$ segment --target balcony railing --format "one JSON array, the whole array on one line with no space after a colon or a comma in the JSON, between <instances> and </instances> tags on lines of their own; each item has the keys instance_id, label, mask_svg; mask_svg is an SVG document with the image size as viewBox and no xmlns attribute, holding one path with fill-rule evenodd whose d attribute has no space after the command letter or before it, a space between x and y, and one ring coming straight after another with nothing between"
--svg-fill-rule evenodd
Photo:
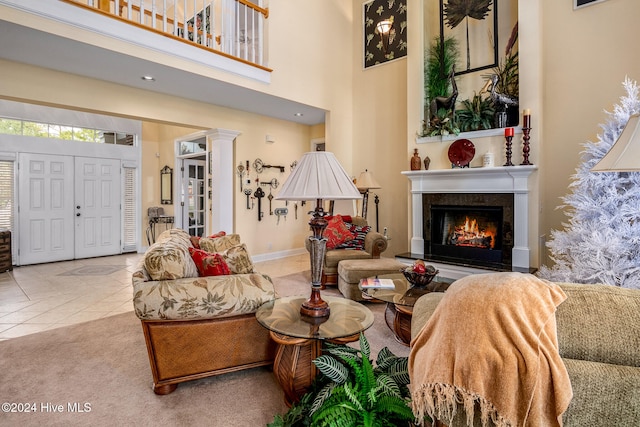
<instances>
[{"instance_id":1,"label":"balcony railing","mask_svg":"<svg viewBox=\"0 0 640 427\"><path fill-rule=\"evenodd\" d=\"M262 7L262 0L97 0L61 0L61 1L90 9L126 22L182 41L269 71L266 65L266 56L264 50L264 31L265 21L268 17L268 9Z\"/></svg>"}]
</instances>

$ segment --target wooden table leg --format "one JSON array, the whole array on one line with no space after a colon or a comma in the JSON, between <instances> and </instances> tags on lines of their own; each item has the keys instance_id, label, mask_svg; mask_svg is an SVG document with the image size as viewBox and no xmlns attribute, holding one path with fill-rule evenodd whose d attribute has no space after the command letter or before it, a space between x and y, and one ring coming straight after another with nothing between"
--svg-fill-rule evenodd
<instances>
[{"instance_id":1,"label":"wooden table leg","mask_svg":"<svg viewBox=\"0 0 640 427\"><path fill-rule=\"evenodd\" d=\"M393 331L398 342L406 346L409 346L411 339L411 329L412 307L408 306L397 305L393 303L387 303L385 314L385 320L389 328Z\"/></svg>"},{"instance_id":2,"label":"wooden table leg","mask_svg":"<svg viewBox=\"0 0 640 427\"><path fill-rule=\"evenodd\" d=\"M322 340L290 337L273 332L270 332L271 338L278 344L273 367L274 374L284 393L285 402L289 407L294 403L299 401L300 397L308 391L318 371L312 361L322 354ZM359 339L359 334L351 336L327 341L339 344L343 344L355 341Z\"/></svg>"}]
</instances>

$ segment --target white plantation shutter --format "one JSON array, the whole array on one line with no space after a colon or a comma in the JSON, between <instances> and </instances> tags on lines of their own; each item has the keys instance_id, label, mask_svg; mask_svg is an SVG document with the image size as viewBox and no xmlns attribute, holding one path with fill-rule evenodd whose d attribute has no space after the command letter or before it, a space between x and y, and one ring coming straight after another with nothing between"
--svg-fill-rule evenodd
<instances>
[{"instance_id":1,"label":"white plantation shutter","mask_svg":"<svg viewBox=\"0 0 640 427\"><path fill-rule=\"evenodd\" d=\"M13 231L13 226L14 190L14 162L12 161L0 160L0 228L8 229L8 230Z\"/></svg>"},{"instance_id":2,"label":"white plantation shutter","mask_svg":"<svg viewBox=\"0 0 640 427\"><path fill-rule=\"evenodd\" d=\"M136 170L135 168L124 167L124 180L123 203L123 252L134 251L136 250L136 217L137 219L135 198Z\"/></svg>"}]
</instances>

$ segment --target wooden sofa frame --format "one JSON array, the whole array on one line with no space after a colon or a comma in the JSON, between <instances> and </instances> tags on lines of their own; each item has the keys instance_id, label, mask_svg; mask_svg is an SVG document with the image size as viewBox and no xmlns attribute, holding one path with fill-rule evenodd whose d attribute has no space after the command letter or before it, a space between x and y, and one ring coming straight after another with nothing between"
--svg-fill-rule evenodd
<instances>
[{"instance_id":1,"label":"wooden sofa frame","mask_svg":"<svg viewBox=\"0 0 640 427\"><path fill-rule=\"evenodd\" d=\"M275 357L275 344L270 338L269 331L260 325L255 318L255 313L230 317L201 320L141 320L153 377L153 391L159 395L165 395L174 391L179 383L251 368L272 365Z\"/></svg>"}]
</instances>

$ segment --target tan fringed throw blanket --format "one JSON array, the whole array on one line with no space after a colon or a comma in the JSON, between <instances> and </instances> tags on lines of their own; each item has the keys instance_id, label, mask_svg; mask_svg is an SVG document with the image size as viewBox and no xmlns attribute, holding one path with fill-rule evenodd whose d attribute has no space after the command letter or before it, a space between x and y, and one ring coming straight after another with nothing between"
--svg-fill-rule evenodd
<instances>
[{"instance_id":1,"label":"tan fringed throw blanket","mask_svg":"<svg viewBox=\"0 0 640 427\"><path fill-rule=\"evenodd\" d=\"M418 419L424 419L425 414L450 423L458 407L466 412L467 425L472 425L475 411L479 411L483 427L490 420L497 426L562 426L562 414L567 408L572 397L571 384L565 367L558 353L555 313L556 307L567 298L563 291L555 284L527 274L509 272L472 275L459 280L450 286L429 320L412 342L409 363L412 397L412 409Z\"/></svg>"}]
</instances>

